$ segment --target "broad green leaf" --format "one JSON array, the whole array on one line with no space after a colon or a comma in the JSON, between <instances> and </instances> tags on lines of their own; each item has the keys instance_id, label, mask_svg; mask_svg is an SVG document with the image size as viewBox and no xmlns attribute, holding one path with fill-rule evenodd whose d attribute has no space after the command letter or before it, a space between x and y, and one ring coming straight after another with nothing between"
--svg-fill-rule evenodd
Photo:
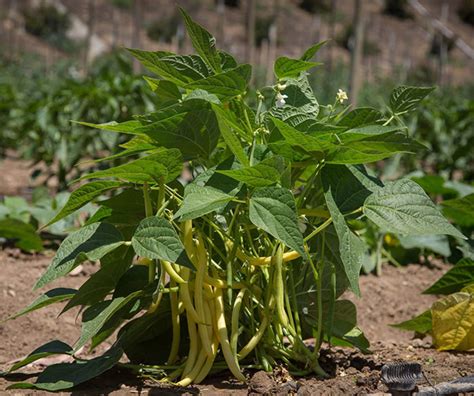
<instances>
[{"instance_id":1,"label":"broad green leaf","mask_svg":"<svg viewBox=\"0 0 474 396\"><path fill-rule=\"evenodd\" d=\"M47 292L39 297L28 306L17 313L9 317L8 320L17 318L28 313L42 308L57 302L61 302L73 298L77 291L78 290L67 288L55 288Z\"/></svg>"},{"instance_id":2,"label":"broad green leaf","mask_svg":"<svg viewBox=\"0 0 474 396\"><path fill-rule=\"evenodd\" d=\"M223 71L227 70L232 69L238 66L237 62L233 56L226 52L221 50L218 50L219 55L221 59L221 66Z\"/></svg>"},{"instance_id":3,"label":"broad green leaf","mask_svg":"<svg viewBox=\"0 0 474 396\"><path fill-rule=\"evenodd\" d=\"M184 98L185 101L200 100L208 101L208 102L217 104L221 104L221 102L218 97L214 94L208 92L208 91L201 89L196 89L192 91Z\"/></svg>"},{"instance_id":4,"label":"broad green leaf","mask_svg":"<svg viewBox=\"0 0 474 396\"><path fill-rule=\"evenodd\" d=\"M432 328L433 342L438 350L455 350L466 351L474 348L474 295L467 292L459 292L450 295L432 304Z\"/></svg>"},{"instance_id":5,"label":"broad green leaf","mask_svg":"<svg viewBox=\"0 0 474 396\"><path fill-rule=\"evenodd\" d=\"M67 344L61 341L57 340L53 340L39 347L29 354L27 357L16 363L9 369L9 373L15 371L33 362L48 356L61 354L72 355L73 349Z\"/></svg>"},{"instance_id":6,"label":"broad green leaf","mask_svg":"<svg viewBox=\"0 0 474 396\"><path fill-rule=\"evenodd\" d=\"M333 326L328 327L328 323L323 323L324 329L325 327L326 336L331 337L331 341L335 337L347 342L365 352L369 352L368 348L370 345L364 334L357 326L357 314L355 305L351 301L345 300L339 300L335 301Z\"/></svg>"},{"instance_id":7,"label":"broad green leaf","mask_svg":"<svg viewBox=\"0 0 474 396\"><path fill-rule=\"evenodd\" d=\"M314 136L300 131L288 124L275 117L270 117L270 119L280 133L284 138L290 145L298 147L302 150L308 153L317 152L321 152L333 146L329 140L327 133L319 137L316 135Z\"/></svg>"},{"instance_id":8,"label":"broad green leaf","mask_svg":"<svg viewBox=\"0 0 474 396\"><path fill-rule=\"evenodd\" d=\"M286 57L280 57L276 59L274 66L274 72L278 79L291 78L298 77L300 73L305 71L320 64L320 63L304 61L304 60L293 59Z\"/></svg>"},{"instance_id":9,"label":"broad green leaf","mask_svg":"<svg viewBox=\"0 0 474 396\"><path fill-rule=\"evenodd\" d=\"M394 114L398 115L414 110L421 100L422 100L432 92L436 87L420 87L404 86L400 86L393 90L390 99L390 109Z\"/></svg>"},{"instance_id":10,"label":"broad green leaf","mask_svg":"<svg viewBox=\"0 0 474 396\"><path fill-rule=\"evenodd\" d=\"M238 128L229 118L224 110L219 106L213 104L212 107L216 115L220 131L223 138L225 142L231 151L240 162L245 166L249 166L249 161L243 149L239 139L236 134L236 131Z\"/></svg>"},{"instance_id":11,"label":"broad green leaf","mask_svg":"<svg viewBox=\"0 0 474 396\"><path fill-rule=\"evenodd\" d=\"M83 306L95 304L105 298L116 286L121 276L125 273L132 263L134 253L132 248L128 246L122 246L101 259L101 269L90 276L88 280L80 287L72 298L68 302L62 311L61 314L76 306L83 305Z\"/></svg>"},{"instance_id":12,"label":"broad green leaf","mask_svg":"<svg viewBox=\"0 0 474 396\"><path fill-rule=\"evenodd\" d=\"M251 73L251 66L247 64L243 64L233 69L228 70L218 74L207 77L203 79L192 82L185 86L186 89L197 89L204 90L215 95L222 100L227 100L238 95L242 94L246 91L249 81Z\"/></svg>"},{"instance_id":13,"label":"broad green leaf","mask_svg":"<svg viewBox=\"0 0 474 396\"><path fill-rule=\"evenodd\" d=\"M446 295L460 291L464 287L474 282L474 260L465 258L461 260L439 279L431 286L422 293L427 294L441 294Z\"/></svg>"},{"instance_id":14,"label":"broad green leaf","mask_svg":"<svg viewBox=\"0 0 474 396\"><path fill-rule=\"evenodd\" d=\"M45 227L50 225L73 213L96 198L101 196L104 192L121 187L123 183L112 181L95 181L81 186L73 192L71 194L66 204Z\"/></svg>"},{"instance_id":15,"label":"broad green leaf","mask_svg":"<svg viewBox=\"0 0 474 396\"><path fill-rule=\"evenodd\" d=\"M362 140L368 138L373 138L382 135L387 135L393 132L401 131L403 127L397 125L393 126L373 125L366 125L352 128L337 135L343 144L348 144L352 142Z\"/></svg>"},{"instance_id":16,"label":"broad green leaf","mask_svg":"<svg viewBox=\"0 0 474 396\"><path fill-rule=\"evenodd\" d=\"M77 351L99 332L102 327L112 316L116 312L130 302L138 298L144 291L139 291L124 297L118 297L111 300L102 301L91 306L85 310L82 316L82 328L80 337L74 346L74 350Z\"/></svg>"},{"instance_id":17,"label":"broad green leaf","mask_svg":"<svg viewBox=\"0 0 474 396\"><path fill-rule=\"evenodd\" d=\"M339 121L337 125L352 128L358 127L375 123L383 118L383 116L381 112L375 109L367 107L363 107L352 110L348 113Z\"/></svg>"},{"instance_id":18,"label":"broad green leaf","mask_svg":"<svg viewBox=\"0 0 474 396\"><path fill-rule=\"evenodd\" d=\"M155 92L160 104L163 104L169 102L175 102L181 99L181 94L177 86L173 82L165 80L161 80L149 77L148 76L144 76L145 81L149 84L150 88Z\"/></svg>"},{"instance_id":19,"label":"broad green leaf","mask_svg":"<svg viewBox=\"0 0 474 396\"><path fill-rule=\"evenodd\" d=\"M60 277L67 274L71 271L78 265L87 260L93 261L98 260L124 243L121 233L113 225L105 223L94 223L72 233L63 241L50 265L34 286L35 290Z\"/></svg>"},{"instance_id":20,"label":"broad green leaf","mask_svg":"<svg viewBox=\"0 0 474 396\"><path fill-rule=\"evenodd\" d=\"M302 256L306 255L304 249L303 237L298 227L298 221L296 211L296 207L293 195L290 190L278 187L265 187L256 189L250 200L249 209L249 218L252 223L282 242L287 246L296 251Z\"/></svg>"},{"instance_id":21,"label":"broad green leaf","mask_svg":"<svg viewBox=\"0 0 474 396\"><path fill-rule=\"evenodd\" d=\"M163 260L185 266L192 269L194 268L185 251L182 243L177 233L169 221L163 218L155 217L148 217L141 221L132 238L132 245L135 251L138 255L146 258Z\"/></svg>"},{"instance_id":22,"label":"broad green leaf","mask_svg":"<svg viewBox=\"0 0 474 396\"><path fill-rule=\"evenodd\" d=\"M270 114L275 117L278 118L292 126L296 127L301 124L308 121L314 121L319 113L319 105L316 99L306 76L301 76L297 79L288 79L285 83L286 87L281 93L287 96L285 105L279 108L275 106L271 109Z\"/></svg>"},{"instance_id":23,"label":"broad green leaf","mask_svg":"<svg viewBox=\"0 0 474 396\"><path fill-rule=\"evenodd\" d=\"M300 58L300 60L305 61L310 61L315 55L319 50L322 47L330 40L324 40L324 41L317 43L308 48L303 54Z\"/></svg>"},{"instance_id":24,"label":"broad green leaf","mask_svg":"<svg viewBox=\"0 0 474 396\"><path fill-rule=\"evenodd\" d=\"M458 195L455 189L450 188L445 185L445 181L443 177L439 175L424 175L421 177L412 177L411 179L419 184L428 194L441 195Z\"/></svg>"},{"instance_id":25,"label":"broad green leaf","mask_svg":"<svg viewBox=\"0 0 474 396\"><path fill-rule=\"evenodd\" d=\"M359 164L372 162L381 160L391 156L397 153L415 153L421 150L425 149L425 147L412 138L408 137L402 132L388 133L380 135L371 136L355 141L349 142L346 144L341 144L330 150L326 158L326 162L336 164Z\"/></svg>"},{"instance_id":26,"label":"broad green leaf","mask_svg":"<svg viewBox=\"0 0 474 396\"><path fill-rule=\"evenodd\" d=\"M9 386L8 389L33 389L44 390L52 392L72 388L91 379L96 377L113 367L119 361L123 354L123 350L117 347L113 347L103 354L103 355L90 360L82 360L71 363L61 363L52 365L46 368L38 377L35 383L20 382Z\"/></svg>"},{"instance_id":27,"label":"broad green leaf","mask_svg":"<svg viewBox=\"0 0 474 396\"><path fill-rule=\"evenodd\" d=\"M435 253L439 254L445 257L449 257L451 253L448 237L444 235L412 235L410 236L401 236L398 238L402 247L405 249L411 249L415 248L420 249L426 249L430 250Z\"/></svg>"},{"instance_id":28,"label":"broad green leaf","mask_svg":"<svg viewBox=\"0 0 474 396\"><path fill-rule=\"evenodd\" d=\"M376 191L366 199L363 210L367 217L385 231L391 232L404 235L422 235L445 234L465 239L463 235L444 218L436 206L430 199L419 185L413 181L408 179L404 179L388 183L382 188Z\"/></svg>"},{"instance_id":29,"label":"broad green leaf","mask_svg":"<svg viewBox=\"0 0 474 396\"><path fill-rule=\"evenodd\" d=\"M432 328L432 317L431 310L426 310L426 311L415 317L409 320L395 324L390 325L390 326L404 330L413 331L417 333L424 334L431 332Z\"/></svg>"},{"instance_id":30,"label":"broad green leaf","mask_svg":"<svg viewBox=\"0 0 474 396\"><path fill-rule=\"evenodd\" d=\"M183 86L195 80L199 80L212 74L200 56L194 55L181 56L168 53L164 53L160 51L154 52L144 51L136 49L127 49L132 55L144 65L147 69L161 77L174 83L179 86Z\"/></svg>"},{"instance_id":31,"label":"broad green leaf","mask_svg":"<svg viewBox=\"0 0 474 396\"><path fill-rule=\"evenodd\" d=\"M328 164L323 168L321 172L323 184L331 188L332 197L340 212L345 214L353 211L361 207L364 203L366 198L378 189L382 187L382 183L377 179L369 176L363 167L340 165L332 165Z\"/></svg>"},{"instance_id":32,"label":"broad green leaf","mask_svg":"<svg viewBox=\"0 0 474 396\"><path fill-rule=\"evenodd\" d=\"M455 199L447 200L440 202L443 208L443 212L447 217L451 219L457 224L461 226L471 227L474 226L474 192L464 197Z\"/></svg>"},{"instance_id":33,"label":"broad green leaf","mask_svg":"<svg viewBox=\"0 0 474 396\"><path fill-rule=\"evenodd\" d=\"M347 202L341 201L342 195L340 188L343 185L339 179L341 168L328 167L328 169L324 168L321 175L326 203L332 218L334 226L339 242L339 249L340 257L352 290L356 295L360 295L359 282L359 277L361 268L366 255L366 247L363 241L350 230L342 213L340 207L348 206L352 208L356 202L356 207L363 196L367 196L369 192L363 185L359 184L357 188L354 188ZM351 176L344 171L346 179Z\"/></svg>"},{"instance_id":34,"label":"broad green leaf","mask_svg":"<svg viewBox=\"0 0 474 396\"><path fill-rule=\"evenodd\" d=\"M162 151L147 156L128 163L104 170L93 172L82 177L78 180L97 178L116 178L135 183L156 183L163 179L165 183L172 181L181 174L182 168L182 158L179 149L163 149Z\"/></svg>"},{"instance_id":35,"label":"broad green leaf","mask_svg":"<svg viewBox=\"0 0 474 396\"><path fill-rule=\"evenodd\" d=\"M218 172L253 187L264 187L279 182L285 166L285 163L282 157L274 156L264 160L256 165L249 167L231 170L220 170Z\"/></svg>"},{"instance_id":36,"label":"broad green leaf","mask_svg":"<svg viewBox=\"0 0 474 396\"><path fill-rule=\"evenodd\" d=\"M42 240L36 232L35 228L31 225L19 220L11 218L6 218L0 221L0 237L14 240L17 247L25 251L34 251L38 252L43 250Z\"/></svg>"},{"instance_id":37,"label":"broad green leaf","mask_svg":"<svg viewBox=\"0 0 474 396\"><path fill-rule=\"evenodd\" d=\"M96 124L87 122L79 122L75 121L74 123L85 126L93 128L98 129L109 131L117 132L135 135L140 133L135 130L142 125L139 121L133 120L129 120L131 121L127 121L120 123L114 121L100 124Z\"/></svg>"},{"instance_id":38,"label":"broad green leaf","mask_svg":"<svg viewBox=\"0 0 474 396\"><path fill-rule=\"evenodd\" d=\"M186 187L184 199L181 207L175 214L174 218L179 218L181 221L193 219L223 208L233 199L233 196L223 192L216 188L208 186L200 186L195 184L191 184Z\"/></svg>"},{"instance_id":39,"label":"broad green leaf","mask_svg":"<svg viewBox=\"0 0 474 396\"><path fill-rule=\"evenodd\" d=\"M179 8L185 23L187 31L191 39L192 44L198 53L212 69L213 71L217 73L221 71L221 59L216 47L216 40L211 34L200 25L193 21L189 15L181 8Z\"/></svg>"}]
</instances>

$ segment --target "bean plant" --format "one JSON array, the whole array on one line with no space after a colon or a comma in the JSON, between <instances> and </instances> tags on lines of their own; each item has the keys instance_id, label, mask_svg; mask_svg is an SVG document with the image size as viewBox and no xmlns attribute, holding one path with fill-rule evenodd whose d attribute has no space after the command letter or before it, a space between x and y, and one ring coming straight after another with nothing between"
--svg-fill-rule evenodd
<instances>
[{"instance_id":1,"label":"bean plant","mask_svg":"<svg viewBox=\"0 0 474 396\"><path fill-rule=\"evenodd\" d=\"M89 360L77 358L74 363L60 363L47 367L34 383L16 383L11 388L66 389L96 376L116 365L142 375L184 386L203 381L210 373L227 368L237 380L244 382L248 368L271 369L283 363L293 375L326 375L318 360L322 344L354 346L368 353L370 345L357 325L354 303L340 297L348 289L360 296L359 273L368 252L354 225L364 217L388 232L407 235L430 234L463 235L446 220L420 186L407 178L384 184L363 166L398 153L413 153L424 147L410 137L398 118L413 109L433 89L401 86L390 95L389 117L373 108L352 109L343 105L348 96L341 90L332 105L320 106L308 82L307 71L319 65L312 61L322 43L311 46L298 60L280 56L274 64L275 85L257 90L257 98L246 99L252 70L249 64L238 64L231 55L217 49L214 37L182 11L184 22L197 55L178 55L164 51L149 52L131 48L130 53L159 78L145 77L161 105L154 111L125 122L85 125L130 136L119 155L129 162L85 175L63 209L51 220L52 224L94 200L100 207L84 226L65 239L48 269L35 284L36 290L67 274L85 260L99 262L98 269L79 289L52 288L15 317L58 301L67 301L62 313L81 306L82 333L73 347L54 339L11 368L15 370L49 353L74 355L87 343L92 350L113 337L112 346L102 355Z\"/></svg>"}]
</instances>

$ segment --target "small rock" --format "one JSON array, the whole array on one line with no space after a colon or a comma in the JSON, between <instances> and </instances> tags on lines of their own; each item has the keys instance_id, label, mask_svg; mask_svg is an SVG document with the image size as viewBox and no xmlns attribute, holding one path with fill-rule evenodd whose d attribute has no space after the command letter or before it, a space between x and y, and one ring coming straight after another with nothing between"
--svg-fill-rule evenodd
<instances>
[{"instance_id":1,"label":"small rock","mask_svg":"<svg viewBox=\"0 0 474 396\"><path fill-rule=\"evenodd\" d=\"M273 390L275 385L274 381L269 374L264 371L259 371L254 374L251 378L249 382L249 394L253 393L256 394L262 394L267 395L271 394Z\"/></svg>"},{"instance_id":2,"label":"small rock","mask_svg":"<svg viewBox=\"0 0 474 396\"><path fill-rule=\"evenodd\" d=\"M7 293L12 297L15 297L16 295L16 293L13 289L9 289Z\"/></svg>"}]
</instances>

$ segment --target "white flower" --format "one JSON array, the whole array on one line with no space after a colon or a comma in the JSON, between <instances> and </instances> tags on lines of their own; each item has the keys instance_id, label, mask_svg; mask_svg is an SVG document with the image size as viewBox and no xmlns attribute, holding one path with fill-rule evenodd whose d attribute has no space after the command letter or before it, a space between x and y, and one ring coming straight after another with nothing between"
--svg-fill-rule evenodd
<instances>
[{"instance_id":1,"label":"white flower","mask_svg":"<svg viewBox=\"0 0 474 396\"><path fill-rule=\"evenodd\" d=\"M282 91L286 89L287 87L287 85L285 84L280 84L280 82L277 86L277 90L280 91Z\"/></svg>"},{"instance_id":2,"label":"white flower","mask_svg":"<svg viewBox=\"0 0 474 396\"><path fill-rule=\"evenodd\" d=\"M284 106L286 102L285 99L289 97L288 96L280 93L279 91L276 95L276 105L279 109L280 108Z\"/></svg>"},{"instance_id":3,"label":"white flower","mask_svg":"<svg viewBox=\"0 0 474 396\"><path fill-rule=\"evenodd\" d=\"M339 89L336 96L336 100L340 103L342 104L345 100L349 100L348 99L347 93L344 90L340 89Z\"/></svg>"}]
</instances>

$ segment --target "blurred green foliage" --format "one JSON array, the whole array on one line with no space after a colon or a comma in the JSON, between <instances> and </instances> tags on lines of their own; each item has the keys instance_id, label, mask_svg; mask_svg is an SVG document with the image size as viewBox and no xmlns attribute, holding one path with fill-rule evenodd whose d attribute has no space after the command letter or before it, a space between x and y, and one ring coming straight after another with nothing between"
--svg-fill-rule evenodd
<instances>
[{"instance_id":1,"label":"blurred green foliage","mask_svg":"<svg viewBox=\"0 0 474 396\"><path fill-rule=\"evenodd\" d=\"M43 162L49 167L49 177L57 177L59 190L66 188L67 182L79 175L85 168L76 166L81 159L94 159L100 151L112 152L120 142L117 133L101 134L70 121L86 119L91 122L101 123L113 118L120 120L129 119L133 113L153 110L152 92L141 77L133 76L130 60L124 55L112 54L102 58L92 66L88 75L84 77L72 67L62 67L47 76L42 71L33 71L28 78L23 78L18 69L22 67L21 63L2 66L0 82L0 146L4 152L8 148L16 150L24 159L31 160L36 163Z\"/></svg>"}]
</instances>

